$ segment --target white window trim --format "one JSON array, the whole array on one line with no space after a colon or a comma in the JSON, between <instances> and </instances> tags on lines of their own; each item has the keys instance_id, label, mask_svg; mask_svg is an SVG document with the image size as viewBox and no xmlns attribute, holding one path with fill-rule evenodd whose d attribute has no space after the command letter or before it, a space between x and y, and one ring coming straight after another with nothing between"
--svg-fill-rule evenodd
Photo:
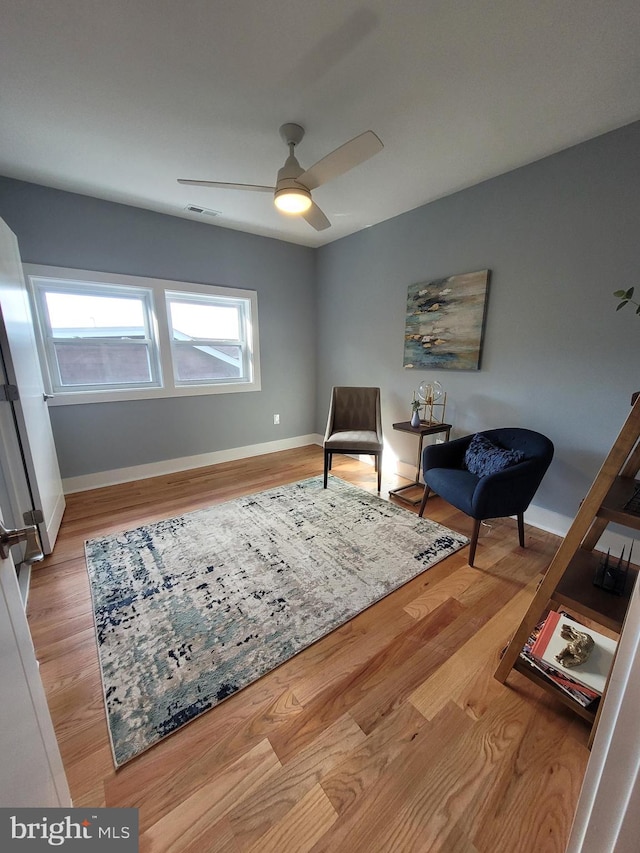
<instances>
[{"instance_id":1,"label":"white window trim","mask_svg":"<svg viewBox=\"0 0 640 853\"><path fill-rule=\"evenodd\" d=\"M31 278L47 278L101 284L122 285L151 290L158 342L161 373L164 383L162 387L151 387L105 390L85 390L54 393L44 349L45 345L39 325L34 315L34 323L47 394L52 395L47 403L52 406L208 395L257 391L261 390L257 295L256 291L178 281L30 264L24 264L23 268L30 290L35 314L34 286ZM227 382L216 384L175 384L171 354L172 343L170 337L165 296L165 291L207 295L247 300L250 304L251 318L248 340L252 364L252 375L250 379L240 382Z\"/></svg>"},{"instance_id":2,"label":"white window trim","mask_svg":"<svg viewBox=\"0 0 640 853\"><path fill-rule=\"evenodd\" d=\"M208 338L181 340L175 338L175 330L172 323L167 322L171 340L172 356L177 356L178 349L183 346L187 346L206 349L221 346L238 346L242 348L242 340L238 339L229 340L223 339ZM239 312L244 327L251 323L251 304L247 307L248 299L230 299L228 294L221 295L208 292L205 297L214 299L219 298L219 305L227 303ZM172 300L178 302L184 297L184 301L196 304L201 296L200 292L171 290L165 289L165 309ZM208 380L197 379L189 380L181 380L177 378L176 360L174 357L174 384L178 387L206 385ZM247 346L242 352L242 368L245 373L253 375L251 346ZM233 379L226 379L218 384L234 384ZM167 319L171 312L167 308ZM228 362L234 363L229 357ZM218 357L223 358L222 353Z\"/></svg>"},{"instance_id":3,"label":"white window trim","mask_svg":"<svg viewBox=\"0 0 640 853\"><path fill-rule=\"evenodd\" d=\"M33 276L28 279L31 286L30 291L37 322L35 331L39 346L39 351L48 392L54 395L88 393L92 393L98 389L91 386L71 386L67 389L63 386L55 351L57 341L63 340L66 345L71 346L84 345L85 339L68 338L60 337L55 335L46 318L47 311L45 293L74 293L78 295L86 295L88 285L92 287L91 294L106 297L123 297L126 292L127 297L137 300L144 306L145 337L134 342L147 350L149 359L150 377L147 381L128 383L129 388L140 390L144 388L159 388L163 386L160 368L157 324L155 316L153 291L148 288L121 287L112 282L108 284L94 280L80 282L76 280L62 279L52 276ZM111 390L116 393L123 390L124 382ZM47 283L44 289L36 286L41 279ZM105 388L101 391L110 392Z\"/></svg>"}]
</instances>

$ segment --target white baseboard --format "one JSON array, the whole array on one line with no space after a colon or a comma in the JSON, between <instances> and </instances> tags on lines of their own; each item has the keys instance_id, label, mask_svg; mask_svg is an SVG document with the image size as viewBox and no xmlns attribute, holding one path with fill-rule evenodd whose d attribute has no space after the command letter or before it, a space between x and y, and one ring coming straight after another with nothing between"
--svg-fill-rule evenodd
<instances>
[{"instance_id":1,"label":"white baseboard","mask_svg":"<svg viewBox=\"0 0 640 853\"><path fill-rule=\"evenodd\" d=\"M415 481L415 476L416 470L415 463L411 464L398 459L395 463L395 473L400 476L410 481Z\"/></svg>"},{"instance_id":2,"label":"white baseboard","mask_svg":"<svg viewBox=\"0 0 640 853\"><path fill-rule=\"evenodd\" d=\"M545 531L561 536L565 536L573 522L572 518L533 505L525 512L525 522ZM625 556L629 556L629 548L635 536L631 533L624 535L607 527L596 545L596 551L605 552L610 549L612 557L618 558L621 554L623 546L625 550ZM640 551L631 558L635 563L640 556ZM634 548L638 549L638 542Z\"/></svg>"},{"instance_id":3,"label":"white baseboard","mask_svg":"<svg viewBox=\"0 0 640 853\"><path fill-rule=\"evenodd\" d=\"M100 472L63 479L63 493L67 494L189 470L221 463L314 444L322 446L323 436L319 434L308 434L287 439L235 448L187 457ZM531 504L525 515L525 523L560 536L565 536L573 520L569 517ZM627 555L631 538L607 529L597 544L597 550L606 552L609 548L613 556L618 558L624 545ZM396 459L394 472L412 482L415 477L415 465ZM360 460L373 463L371 458L362 456Z\"/></svg>"},{"instance_id":4,"label":"white baseboard","mask_svg":"<svg viewBox=\"0 0 640 853\"><path fill-rule=\"evenodd\" d=\"M314 444L322 444L322 436L314 434L286 439L174 459L82 475L63 479L64 494L68 494L164 475L246 458Z\"/></svg>"},{"instance_id":5,"label":"white baseboard","mask_svg":"<svg viewBox=\"0 0 640 853\"><path fill-rule=\"evenodd\" d=\"M525 522L539 529L564 537L567 533L573 521L573 518L531 504L525 514ZM613 557L619 557L624 546L625 553L628 557L629 547L633 536L630 534L626 536L607 528L595 548L599 551L606 552L609 548ZM396 473L409 480L415 480L415 465L398 460L395 465ZM639 550L635 557L640 558Z\"/></svg>"},{"instance_id":6,"label":"white baseboard","mask_svg":"<svg viewBox=\"0 0 640 853\"><path fill-rule=\"evenodd\" d=\"M22 603L25 612L27 608L30 585L31 574L32 568L30 564L22 563L19 566L18 581Z\"/></svg>"}]
</instances>

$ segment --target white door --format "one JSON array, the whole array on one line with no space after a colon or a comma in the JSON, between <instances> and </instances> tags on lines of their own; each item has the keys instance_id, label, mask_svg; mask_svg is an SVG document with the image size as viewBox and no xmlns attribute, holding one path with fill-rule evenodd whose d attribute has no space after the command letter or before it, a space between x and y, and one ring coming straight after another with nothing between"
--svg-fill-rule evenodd
<instances>
[{"instance_id":1,"label":"white door","mask_svg":"<svg viewBox=\"0 0 640 853\"><path fill-rule=\"evenodd\" d=\"M70 807L72 803L47 703L23 606L13 561L10 554L4 559L0 553L0 757L0 807Z\"/></svg>"},{"instance_id":2,"label":"white door","mask_svg":"<svg viewBox=\"0 0 640 853\"><path fill-rule=\"evenodd\" d=\"M37 350L30 306L16 237L0 218L0 344L8 390L0 398L12 397L12 388L17 388L18 399L12 402L13 414L20 443L21 457L10 454L5 464L16 469L9 476L9 486L20 481L22 467L26 470L33 505L24 507L23 512L32 509L41 510L44 520L39 526L44 553L50 553L53 548L64 510L65 502ZM16 526L22 526L22 520L15 519Z\"/></svg>"}]
</instances>

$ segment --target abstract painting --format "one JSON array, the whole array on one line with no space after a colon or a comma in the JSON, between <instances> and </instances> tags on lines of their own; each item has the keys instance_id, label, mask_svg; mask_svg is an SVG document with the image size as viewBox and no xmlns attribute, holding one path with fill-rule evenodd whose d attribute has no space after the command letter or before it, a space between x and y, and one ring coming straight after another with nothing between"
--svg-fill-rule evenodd
<instances>
[{"instance_id":1,"label":"abstract painting","mask_svg":"<svg viewBox=\"0 0 640 853\"><path fill-rule=\"evenodd\" d=\"M410 285L408 290L403 364L405 368L436 368L462 370L479 370L483 337L488 290L489 270L483 270Z\"/></svg>"}]
</instances>

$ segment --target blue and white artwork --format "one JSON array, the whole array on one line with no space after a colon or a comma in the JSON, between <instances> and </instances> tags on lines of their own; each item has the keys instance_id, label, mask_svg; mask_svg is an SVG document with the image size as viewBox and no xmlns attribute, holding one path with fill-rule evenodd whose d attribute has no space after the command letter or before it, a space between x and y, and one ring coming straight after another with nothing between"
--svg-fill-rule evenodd
<instances>
[{"instance_id":1,"label":"blue and white artwork","mask_svg":"<svg viewBox=\"0 0 640 853\"><path fill-rule=\"evenodd\" d=\"M489 270L483 270L410 285L408 289L403 363L405 368L430 369L436 368L462 370L479 370L488 290Z\"/></svg>"}]
</instances>

